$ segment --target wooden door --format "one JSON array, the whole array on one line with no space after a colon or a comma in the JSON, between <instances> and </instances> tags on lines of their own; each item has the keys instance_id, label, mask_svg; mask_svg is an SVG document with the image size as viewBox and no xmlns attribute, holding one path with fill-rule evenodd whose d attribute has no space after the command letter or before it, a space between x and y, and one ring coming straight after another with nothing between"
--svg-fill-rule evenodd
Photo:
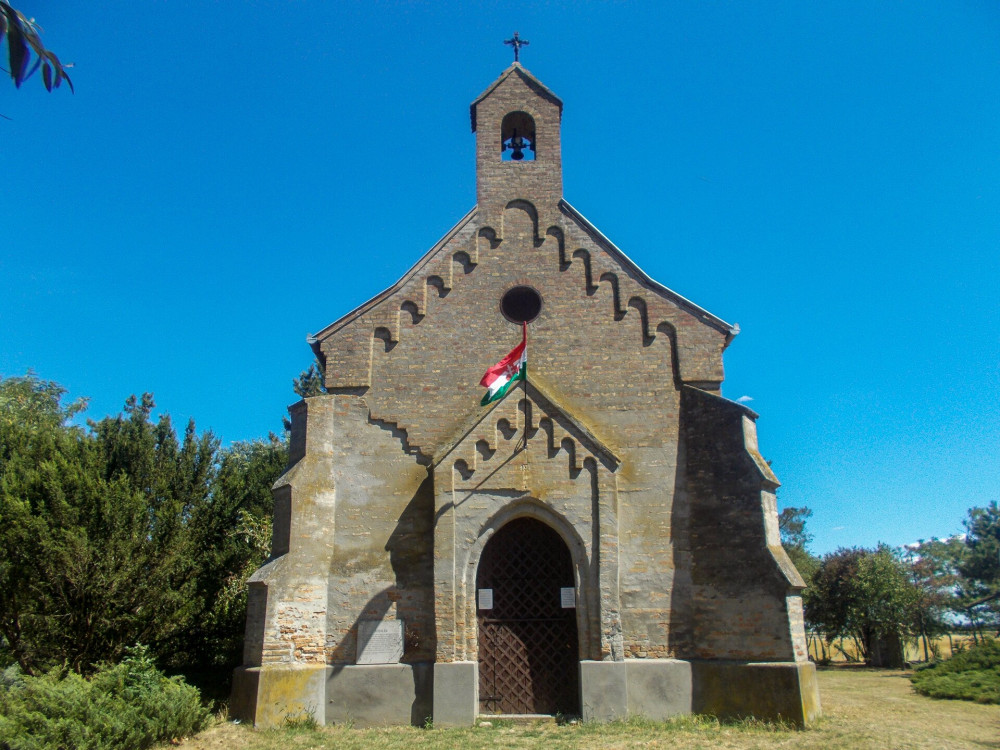
<instances>
[{"instance_id":1,"label":"wooden door","mask_svg":"<svg viewBox=\"0 0 1000 750\"><path fill-rule=\"evenodd\" d=\"M550 714L579 715L578 678L578 645L575 609L563 606L561 589L574 587L573 563L569 550L559 535L544 523L531 518L520 518L509 522L494 534L483 551L477 573L477 596L484 589L492 593L492 608L478 609L479 674L480 712L492 714ZM479 596L477 606L484 603Z\"/></svg>"}]
</instances>

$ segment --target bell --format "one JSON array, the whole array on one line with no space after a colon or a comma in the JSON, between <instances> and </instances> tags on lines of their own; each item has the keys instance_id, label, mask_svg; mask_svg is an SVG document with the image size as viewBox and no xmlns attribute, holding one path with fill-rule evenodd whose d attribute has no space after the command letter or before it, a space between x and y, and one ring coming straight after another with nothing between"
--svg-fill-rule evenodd
<instances>
[{"instance_id":1,"label":"bell","mask_svg":"<svg viewBox=\"0 0 1000 750\"><path fill-rule=\"evenodd\" d=\"M523 138L518 135L516 129L513 129L509 147L512 151L511 159L518 161L524 159L523 149L527 147L527 144Z\"/></svg>"}]
</instances>

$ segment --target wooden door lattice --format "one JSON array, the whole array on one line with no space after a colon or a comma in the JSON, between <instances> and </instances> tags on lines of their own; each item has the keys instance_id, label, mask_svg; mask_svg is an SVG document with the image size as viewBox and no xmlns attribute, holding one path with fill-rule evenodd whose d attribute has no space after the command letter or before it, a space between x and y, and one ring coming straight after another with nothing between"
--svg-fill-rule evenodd
<instances>
[{"instance_id":1,"label":"wooden door lattice","mask_svg":"<svg viewBox=\"0 0 1000 750\"><path fill-rule=\"evenodd\" d=\"M523 518L508 523L493 536L484 549L477 575L477 589L492 589L493 609L478 609L480 709L482 713L515 714L578 714L578 653L575 609L561 607L560 589L574 587L573 565L569 550L556 532L538 520Z\"/></svg>"}]
</instances>

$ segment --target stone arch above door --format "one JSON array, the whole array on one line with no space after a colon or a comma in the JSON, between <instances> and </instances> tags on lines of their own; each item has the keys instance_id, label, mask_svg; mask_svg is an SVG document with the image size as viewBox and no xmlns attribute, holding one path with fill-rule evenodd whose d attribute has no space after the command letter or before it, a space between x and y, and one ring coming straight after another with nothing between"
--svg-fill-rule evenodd
<instances>
[{"instance_id":1,"label":"stone arch above door","mask_svg":"<svg viewBox=\"0 0 1000 750\"><path fill-rule=\"evenodd\" d=\"M531 496L525 496L511 501L482 523L474 543L469 546L461 566L460 599L465 621L475 622L477 610L476 582L483 551L493 536L512 521L524 518L535 520L552 529L561 539L569 551L573 565L576 593L576 618L580 660L598 658L601 651L599 621L600 599L597 594L596 577L596 560L590 547L581 536L577 528L566 518ZM469 659L478 652L477 632L468 632L465 651Z\"/></svg>"},{"instance_id":2,"label":"stone arch above door","mask_svg":"<svg viewBox=\"0 0 1000 750\"><path fill-rule=\"evenodd\" d=\"M618 581L617 459L605 444L531 383L524 389L518 388L490 409L480 411L433 460L435 496L435 600L437 627L437 661L473 661L477 658L475 584L476 565L489 537L507 521L520 516L534 517L556 530L573 553L578 589L578 627L581 659L623 659Z\"/></svg>"}]
</instances>

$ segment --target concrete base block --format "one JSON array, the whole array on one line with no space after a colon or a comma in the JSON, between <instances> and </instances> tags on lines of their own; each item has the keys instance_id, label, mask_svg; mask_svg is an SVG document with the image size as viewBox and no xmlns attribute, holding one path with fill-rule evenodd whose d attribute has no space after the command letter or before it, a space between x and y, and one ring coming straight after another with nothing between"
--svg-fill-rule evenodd
<instances>
[{"instance_id":1,"label":"concrete base block","mask_svg":"<svg viewBox=\"0 0 1000 750\"><path fill-rule=\"evenodd\" d=\"M581 712L583 721L609 721L626 718L628 710L626 662L606 661L580 661Z\"/></svg>"},{"instance_id":2,"label":"concrete base block","mask_svg":"<svg viewBox=\"0 0 1000 750\"><path fill-rule=\"evenodd\" d=\"M642 716L653 720L660 721L679 714L692 713L692 674L690 662L673 659L649 659L647 660L626 660L627 702L628 715Z\"/></svg>"},{"instance_id":3,"label":"concrete base block","mask_svg":"<svg viewBox=\"0 0 1000 750\"><path fill-rule=\"evenodd\" d=\"M748 663L692 661L693 710L698 713L708 713L724 718L735 718L749 716L767 720L786 721L800 727L807 727L822 715L814 665L810 662L760 663Z\"/></svg>"},{"instance_id":4,"label":"concrete base block","mask_svg":"<svg viewBox=\"0 0 1000 750\"><path fill-rule=\"evenodd\" d=\"M452 662L450 663L435 663L433 671L433 721L435 726L472 726L478 714L478 662Z\"/></svg>"},{"instance_id":5,"label":"concrete base block","mask_svg":"<svg viewBox=\"0 0 1000 750\"><path fill-rule=\"evenodd\" d=\"M268 665L260 667L240 667L235 670L230 706L230 716L251 722L258 728L267 728L279 726L287 719L312 717L320 724L325 723L325 715L323 710L327 667L323 664L313 665Z\"/></svg>"},{"instance_id":6,"label":"concrete base block","mask_svg":"<svg viewBox=\"0 0 1000 750\"><path fill-rule=\"evenodd\" d=\"M349 722L358 727L413 724L420 727L431 718L433 695L433 665L429 663L411 664L355 665L336 665L329 668L326 687L325 721L329 724Z\"/></svg>"}]
</instances>

